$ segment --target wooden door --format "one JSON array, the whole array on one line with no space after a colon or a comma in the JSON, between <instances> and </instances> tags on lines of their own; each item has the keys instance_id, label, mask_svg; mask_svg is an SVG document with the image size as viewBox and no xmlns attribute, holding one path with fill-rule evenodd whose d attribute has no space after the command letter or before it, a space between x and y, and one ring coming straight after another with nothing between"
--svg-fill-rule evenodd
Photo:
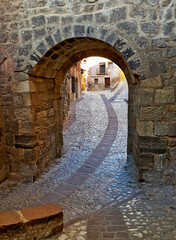
<instances>
[{"instance_id":1,"label":"wooden door","mask_svg":"<svg viewBox=\"0 0 176 240\"><path fill-rule=\"evenodd\" d=\"M105 78L105 88L110 88L110 78Z\"/></svg>"}]
</instances>

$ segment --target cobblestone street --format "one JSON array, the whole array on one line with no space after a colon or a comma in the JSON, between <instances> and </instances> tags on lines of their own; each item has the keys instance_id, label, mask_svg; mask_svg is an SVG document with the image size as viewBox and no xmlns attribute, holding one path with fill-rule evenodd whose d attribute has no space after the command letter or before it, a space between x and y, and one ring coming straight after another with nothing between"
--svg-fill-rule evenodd
<instances>
[{"instance_id":1,"label":"cobblestone street","mask_svg":"<svg viewBox=\"0 0 176 240\"><path fill-rule=\"evenodd\" d=\"M134 240L141 239L148 240L153 239L168 240L172 240L176 239L176 189L174 186L164 185L166 186L144 183L137 183L134 168L130 158L127 159L127 118L128 100L127 85L126 81L122 81L114 91L109 90L100 92L85 92L80 100L73 104L70 119L64 127L64 139L63 158L55 160L47 171L33 184L23 184L17 187L13 182L5 183L1 186L0 199L0 211L17 210L25 207L53 202L57 204L63 209L65 226L63 234L49 239L58 240L102 240L110 239L123 240L127 239ZM5 190L5 184L11 184L11 187Z\"/></svg>"}]
</instances>

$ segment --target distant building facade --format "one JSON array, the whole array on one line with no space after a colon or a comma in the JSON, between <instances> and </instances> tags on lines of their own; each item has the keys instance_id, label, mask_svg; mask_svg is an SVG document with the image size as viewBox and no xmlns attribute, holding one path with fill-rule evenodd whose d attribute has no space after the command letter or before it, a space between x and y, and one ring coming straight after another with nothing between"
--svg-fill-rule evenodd
<instances>
[{"instance_id":1,"label":"distant building facade","mask_svg":"<svg viewBox=\"0 0 176 240\"><path fill-rule=\"evenodd\" d=\"M107 59L98 57L93 58L92 56L92 63L88 70L87 75L87 90L96 90L109 89L113 87L120 79L120 77L121 71L119 67L111 61ZM94 65L93 63L94 61Z\"/></svg>"}]
</instances>

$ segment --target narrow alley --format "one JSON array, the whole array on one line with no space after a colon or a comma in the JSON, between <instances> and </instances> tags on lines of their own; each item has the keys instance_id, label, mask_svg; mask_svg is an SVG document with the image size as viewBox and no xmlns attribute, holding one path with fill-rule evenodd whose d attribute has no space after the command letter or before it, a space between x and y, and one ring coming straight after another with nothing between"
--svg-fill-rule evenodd
<instances>
[{"instance_id":1,"label":"narrow alley","mask_svg":"<svg viewBox=\"0 0 176 240\"><path fill-rule=\"evenodd\" d=\"M151 239L172 240L176 239L176 189L172 186L163 186L137 183L135 176L135 171L130 158L127 159L127 120L128 100L127 81L122 81L114 91L109 91L85 92L80 99L73 104L70 119L66 124L64 128L64 140L63 157L54 161L48 171L32 184L24 184L19 187L12 185L11 188L4 190L2 185L0 196L0 211L17 210L26 207L48 203L56 203L63 209L64 215L64 231L61 236L57 235L48 239L69 240L91 240L118 239L116 240L129 239L134 240L139 239L143 239L147 240Z\"/></svg>"}]
</instances>

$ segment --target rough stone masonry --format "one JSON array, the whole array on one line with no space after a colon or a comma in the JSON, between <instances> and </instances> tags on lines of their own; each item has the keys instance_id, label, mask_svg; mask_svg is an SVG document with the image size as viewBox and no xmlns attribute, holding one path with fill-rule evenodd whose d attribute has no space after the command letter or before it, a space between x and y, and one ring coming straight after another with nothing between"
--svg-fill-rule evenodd
<instances>
[{"instance_id":1,"label":"rough stone masonry","mask_svg":"<svg viewBox=\"0 0 176 240\"><path fill-rule=\"evenodd\" d=\"M1 103L0 126L0 182L7 177L24 181L33 181L54 158L60 155L62 144L62 110L61 85L67 70L75 63L83 58L96 55L108 58L120 66L124 72L128 81L129 89L129 95L128 154L132 156L134 160L139 173L139 179L148 181L163 180L163 176L167 176L167 171L174 172L176 161L176 68L176 0L50 0L22 0L0 0L0 96Z\"/></svg>"}]
</instances>

